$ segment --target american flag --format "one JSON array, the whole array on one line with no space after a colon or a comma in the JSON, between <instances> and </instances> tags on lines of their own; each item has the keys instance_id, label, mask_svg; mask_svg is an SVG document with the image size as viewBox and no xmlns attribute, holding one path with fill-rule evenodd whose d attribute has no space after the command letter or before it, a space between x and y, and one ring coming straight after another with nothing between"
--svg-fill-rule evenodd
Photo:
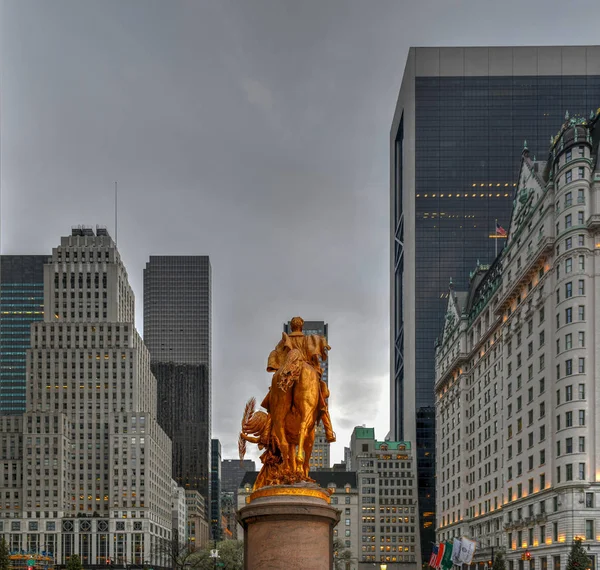
<instances>
[{"instance_id":1,"label":"american flag","mask_svg":"<svg viewBox=\"0 0 600 570\"><path fill-rule=\"evenodd\" d=\"M496 231L495 229L496 235L505 236L507 236L507 232L506 231L503 227L499 225L498 221L496 219Z\"/></svg>"},{"instance_id":2,"label":"american flag","mask_svg":"<svg viewBox=\"0 0 600 570\"><path fill-rule=\"evenodd\" d=\"M436 560L438 551L438 546L434 544L432 551L429 561L429 566L433 568L435 568L434 564Z\"/></svg>"}]
</instances>

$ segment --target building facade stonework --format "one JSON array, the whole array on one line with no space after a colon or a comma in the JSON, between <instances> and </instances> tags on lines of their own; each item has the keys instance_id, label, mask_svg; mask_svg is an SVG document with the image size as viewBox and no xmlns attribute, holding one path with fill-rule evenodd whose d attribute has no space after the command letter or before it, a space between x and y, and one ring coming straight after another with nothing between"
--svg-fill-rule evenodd
<instances>
[{"instance_id":1,"label":"building facade stonework","mask_svg":"<svg viewBox=\"0 0 600 570\"><path fill-rule=\"evenodd\" d=\"M450 290L444 329L436 349L437 495L437 536L440 541L464 535L477 540L476 562L484 564L493 557L493 549L507 548L508 570L523 570L522 554L531 553L530 569L565 568L573 540L581 538L596 567L600 534L600 460L596 437L600 424L596 380L600 375L599 322L597 300L600 296L600 165L597 157L600 138L600 108L588 117L567 117L557 135L551 138L548 160L536 161L525 143L505 248L490 267L479 265L471 275L468 291Z\"/></svg>"},{"instance_id":2,"label":"building facade stonework","mask_svg":"<svg viewBox=\"0 0 600 570\"><path fill-rule=\"evenodd\" d=\"M27 352L27 411L19 419L0 418L0 423L7 429L9 445L0 447L0 534L4 535L11 550L51 553L57 564L64 564L72 554L79 554L84 565L103 565L110 561L118 565L151 563L162 567L167 561L164 547L171 537L171 442L156 421L156 382L150 371L150 356L134 326L134 298L126 271L114 242L104 228L78 228L62 239L44 268L44 320L32 324L30 348Z\"/></svg>"}]
</instances>

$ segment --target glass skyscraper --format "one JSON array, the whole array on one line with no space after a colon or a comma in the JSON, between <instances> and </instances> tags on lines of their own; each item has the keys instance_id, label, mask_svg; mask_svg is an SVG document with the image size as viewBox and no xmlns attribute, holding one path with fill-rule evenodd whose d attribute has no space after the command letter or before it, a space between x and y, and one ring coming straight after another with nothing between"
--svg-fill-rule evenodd
<instances>
[{"instance_id":1,"label":"glass skyscraper","mask_svg":"<svg viewBox=\"0 0 600 570\"><path fill-rule=\"evenodd\" d=\"M38 255L1 255L0 260L0 415L22 415L26 408L26 352L30 345L30 325L34 322L43 320L44 290L44 263L48 260L48 256Z\"/></svg>"},{"instance_id":2,"label":"glass skyscraper","mask_svg":"<svg viewBox=\"0 0 600 570\"><path fill-rule=\"evenodd\" d=\"M158 400L157 418L161 426L173 442L173 478L186 489L198 489L208 505L210 500L209 473L210 469L211 413L211 269L209 256L151 256L144 270L144 341L151 354L151 369L157 380Z\"/></svg>"},{"instance_id":3,"label":"glass skyscraper","mask_svg":"<svg viewBox=\"0 0 600 570\"><path fill-rule=\"evenodd\" d=\"M391 281L391 392L390 418L392 439L416 441L422 554L427 556L435 539L435 475L434 348L443 320L450 280L458 290L468 290L468 274L480 263L491 263L496 255L497 240L488 236L495 234L496 224L508 228L519 164L514 161L526 143L531 153L543 156L566 112L587 116L600 105L600 47L410 48L390 135Z\"/></svg>"}]
</instances>

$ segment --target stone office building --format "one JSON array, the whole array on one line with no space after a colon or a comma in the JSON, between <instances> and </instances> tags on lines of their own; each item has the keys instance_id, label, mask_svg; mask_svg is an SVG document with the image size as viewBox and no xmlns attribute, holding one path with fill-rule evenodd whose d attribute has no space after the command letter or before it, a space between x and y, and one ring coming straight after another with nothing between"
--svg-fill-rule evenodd
<instances>
[{"instance_id":1,"label":"stone office building","mask_svg":"<svg viewBox=\"0 0 600 570\"><path fill-rule=\"evenodd\" d=\"M506 246L491 266L479 266L471 276L469 291L450 291L445 326L436 352L437 492L437 536L442 540L464 535L479 541L475 561L484 564L493 557L493 548L506 547L509 570L523 570L523 553L530 552L529 569L565 568L573 539L582 538L595 564L600 550L600 464L596 441L600 421L597 414L597 380L600 375L597 299L600 293L600 167L597 156L600 139L600 109L587 117L567 117L557 135L552 137L547 161L536 161L526 144L523 154Z\"/></svg>"},{"instance_id":2,"label":"stone office building","mask_svg":"<svg viewBox=\"0 0 600 570\"><path fill-rule=\"evenodd\" d=\"M84 565L125 564L167 564L163 546L171 538L171 443L156 421L156 381L150 371L150 356L134 326L134 298L125 268L115 244L105 229L78 228L62 240L44 267L44 319L31 327L31 347L27 353L27 411L20 417L0 418L3 445L0 449L0 530L13 550L51 553L57 564L64 564L70 555L79 553Z\"/></svg>"}]
</instances>

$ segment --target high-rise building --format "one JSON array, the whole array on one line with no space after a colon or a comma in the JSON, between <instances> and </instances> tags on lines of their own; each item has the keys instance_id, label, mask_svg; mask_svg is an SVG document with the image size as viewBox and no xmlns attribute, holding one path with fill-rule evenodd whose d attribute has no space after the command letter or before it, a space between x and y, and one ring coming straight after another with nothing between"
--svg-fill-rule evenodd
<instances>
[{"instance_id":1,"label":"high-rise building","mask_svg":"<svg viewBox=\"0 0 600 570\"><path fill-rule=\"evenodd\" d=\"M477 540L476 563L485 564L501 546L507 550L508 568L523 568L523 557L537 568L565 568L574 539L581 537L594 569L600 550L597 538L600 515L600 463L595 444L600 423L596 408L596 390L598 374L598 305L600 250L600 110L577 118L570 113L550 144L547 160L537 161L527 146L522 153L506 246L492 265L479 265L471 274L467 289L450 288L445 321L436 352L437 490L437 528L439 540L465 535Z\"/></svg>"},{"instance_id":2,"label":"high-rise building","mask_svg":"<svg viewBox=\"0 0 600 570\"><path fill-rule=\"evenodd\" d=\"M325 432L322 421L319 421L315 435L315 440L311 457L309 463L309 469L312 470L326 469L330 467L330 443L326 440ZM316 334L328 338L328 324L323 321L304 321L303 332L306 336ZM329 360L320 363L323 370L322 379L328 386L329 375L328 377L329 364ZM291 322L288 321L283 328L284 332L288 334L291 332Z\"/></svg>"},{"instance_id":3,"label":"high-rise building","mask_svg":"<svg viewBox=\"0 0 600 570\"><path fill-rule=\"evenodd\" d=\"M115 564L141 565L146 561L165 566L168 554L159 547L171 537L171 442L156 421L156 382L150 370L150 356L134 326L134 298L125 268L114 242L104 228L79 228L63 239L44 267L44 320L31 324L31 347L27 351L27 407L17 426L10 418L2 417L2 433L10 432L10 446L0 448L0 501L3 532L12 550L51 553L57 564L65 564L71 554L78 554L85 565L105 565L110 558ZM16 495L14 480L20 481L20 496ZM21 450L11 448L20 441Z\"/></svg>"},{"instance_id":4,"label":"high-rise building","mask_svg":"<svg viewBox=\"0 0 600 570\"><path fill-rule=\"evenodd\" d=\"M232 492L236 493L246 472L256 470L256 465L254 461L246 459L242 461L238 459L223 459L221 463L221 492Z\"/></svg>"},{"instance_id":5,"label":"high-rise building","mask_svg":"<svg viewBox=\"0 0 600 570\"><path fill-rule=\"evenodd\" d=\"M30 327L32 323L43 319L43 267L49 256L35 255L0 255L0 415L22 415L26 410L26 351L30 346Z\"/></svg>"},{"instance_id":6,"label":"high-rise building","mask_svg":"<svg viewBox=\"0 0 600 570\"><path fill-rule=\"evenodd\" d=\"M362 532L361 561L368 563L387 563L389 569L404 568L419 569L421 560L420 551L417 500L417 473L414 450L410 442L376 441L374 428L354 427L350 444L353 466L356 472L361 503L360 522Z\"/></svg>"},{"instance_id":7,"label":"high-rise building","mask_svg":"<svg viewBox=\"0 0 600 570\"><path fill-rule=\"evenodd\" d=\"M186 489L198 489L209 503L210 442L211 438L211 268L208 256L151 256L144 270L144 341L150 352L152 371L157 380L159 398L158 405L158 417L161 425L173 442L173 478Z\"/></svg>"},{"instance_id":8,"label":"high-rise building","mask_svg":"<svg viewBox=\"0 0 600 570\"><path fill-rule=\"evenodd\" d=\"M600 99L600 47L576 47L410 48L390 134L390 188L391 392L391 437L415 442L419 472L419 502L423 548L434 540L435 480L434 344L446 310L448 282L452 279L458 290L466 290L468 273L480 261L487 264L494 260L497 240L487 237L495 233L496 219L502 228L508 225L517 173L514 157L526 139L532 153L543 154L556 125L567 111L588 115Z\"/></svg>"},{"instance_id":9,"label":"high-rise building","mask_svg":"<svg viewBox=\"0 0 600 570\"><path fill-rule=\"evenodd\" d=\"M211 531L213 540L221 540L222 535L221 528L222 523L221 510L221 442L217 439L211 439L211 460L210 483L210 499Z\"/></svg>"}]
</instances>

